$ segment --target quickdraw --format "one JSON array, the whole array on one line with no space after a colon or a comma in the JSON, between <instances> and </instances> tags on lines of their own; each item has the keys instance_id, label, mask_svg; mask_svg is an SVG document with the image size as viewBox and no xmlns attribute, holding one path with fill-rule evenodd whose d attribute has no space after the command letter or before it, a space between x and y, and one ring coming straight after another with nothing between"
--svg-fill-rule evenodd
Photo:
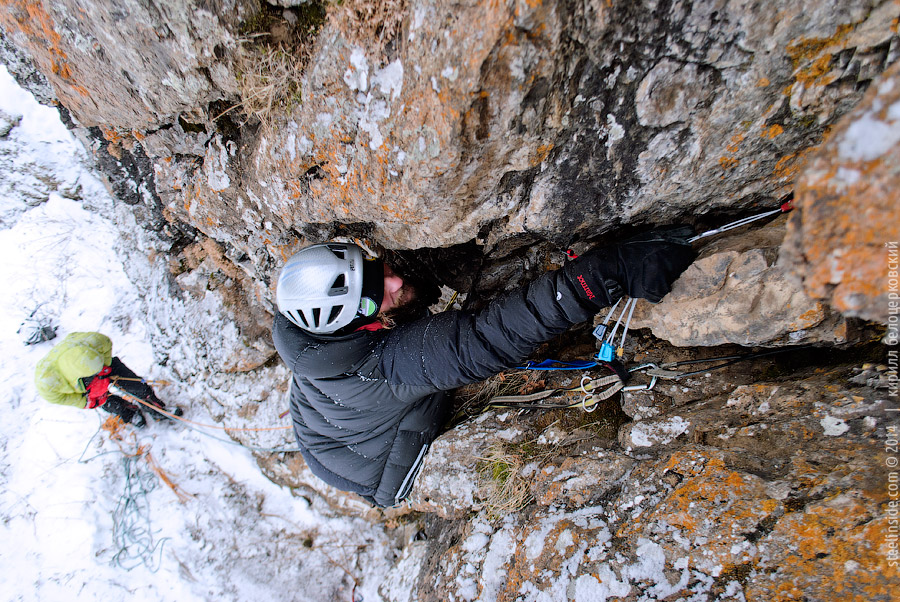
<instances>
[{"instance_id":1,"label":"quickdraw","mask_svg":"<svg viewBox=\"0 0 900 602\"><path fill-rule=\"evenodd\" d=\"M767 350L759 352L680 361L663 363L658 366L654 365L645 373L655 379L678 380L682 378L703 374L730 366L739 362L812 347L812 345L804 345ZM720 362L715 365L700 370L686 371L674 370L678 367L702 363L710 363L713 362Z\"/></svg>"},{"instance_id":2,"label":"quickdraw","mask_svg":"<svg viewBox=\"0 0 900 602\"><path fill-rule=\"evenodd\" d=\"M707 231L688 239L689 243L733 229L737 228L767 217L781 213L787 213L794 209L793 200L793 192L782 198L782 203L779 208L748 217L740 219L717 228Z\"/></svg>"},{"instance_id":3,"label":"quickdraw","mask_svg":"<svg viewBox=\"0 0 900 602\"><path fill-rule=\"evenodd\" d=\"M642 390L652 390L659 379L647 372L650 379L649 383L637 385L626 385L626 381L634 374L649 369L659 368L656 364L648 363L627 370L625 378L620 375L624 368L604 362L592 362L596 366L607 366L614 374L598 377L583 376L577 387L549 389L529 394L496 396L488 401L485 407L499 407L521 409L572 409L580 407L588 413L595 411L600 402L610 398L617 393ZM584 394L580 401L564 404L536 403L553 396L573 392L580 392ZM548 363L563 364L555 360L546 360L535 365ZM571 362L575 366L580 366L579 362ZM553 367L558 370L566 369L562 367ZM570 369L582 369L579 367L567 368ZM538 370L551 368L533 368Z\"/></svg>"},{"instance_id":4,"label":"quickdraw","mask_svg":"<svg viewBox=\"0 0 900 602\"><path fill-rule=\"evenodd\" d=\"M568 409L580 407L586 412L592 412L596 410L599 403L622 391L651 390L657 382L657 377L651 375L649 384L627 386L632 374L648 369L657 368L656 364L644 364L627 370L621 360L630 323L637 299L627 299L612 329L609 328L609 322L621 302L620 298L613 306L602 323L593 332L594 336L601 341L601 347L594 359L588 360L564 361L549 359L538 362L528 362L519 369L545 371L568 370L586 370L596 367L605 367L613 373L599 377L583 376L577 387L551 389L524 395L507 395L494 397L488 401L485 407L505 407L523 409ZM537 403L554 395L576 392L584 393L579 402L560 404ZM618 346L614 345L620 326L622 331Z\"/></svg>"}]
</instances>

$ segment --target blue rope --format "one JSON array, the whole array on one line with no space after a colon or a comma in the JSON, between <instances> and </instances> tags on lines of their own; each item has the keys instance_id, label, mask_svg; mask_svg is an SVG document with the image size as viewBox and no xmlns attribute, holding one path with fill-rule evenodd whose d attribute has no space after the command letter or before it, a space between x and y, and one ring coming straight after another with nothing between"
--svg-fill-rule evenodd
<instances>
[{"instance_id":1,"label":"blue rope","mask_svg":"<svg viewBox=\"0 0 900 602\"><path fill-rule=\"evenodd\" d=\"M528 361L525 366L520 366L519 369L546 371L565 370L583 370L595 367L599 365L597 361L587 361L583 360L569 361L563 361L551 359L547 359L540 362Z\"/></svg>"},{"instance_id":2,"label":"blue rope","mask_svg":"<svg viewBox=\"0 0 900 602\"><path fill-rule=\"evenodd\" d=\"M113 539L119 551L113 556L111 563L129 571L141 564L145 566L153 573L158 571L162 562L163 545L170 538L163 538L155 542L147 494L156 488L155 476L151 471L143 470L138 461L139 456L124 456L123 461L125 476L125 488L113 513Z\"/></svg>"}]
</instances>

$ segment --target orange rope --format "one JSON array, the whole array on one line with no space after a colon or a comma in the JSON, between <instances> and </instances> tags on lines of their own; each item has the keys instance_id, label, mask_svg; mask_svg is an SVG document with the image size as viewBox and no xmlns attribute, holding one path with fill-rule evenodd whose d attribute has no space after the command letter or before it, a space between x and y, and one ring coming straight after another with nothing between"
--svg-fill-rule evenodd
<instances>
[{"instance_id":1,"label":"orange rope","mask_svg":"<svg viewBox=\"0 0 900 602\"><path fill-rule=\"evenodd\" d=\"M158 464L148 450L144 455L145 460L152 470L173 492L181 503L184 503L193 498L194 496L182 490Z\"/></svg>"},{"instance_id":2,"label":"orange rope","mask_svg":"<svg viewBox=\"0 0 900 602\"><path fill-rule=\"evenodd\" d=\"M244 428L205 424L189 420L175 415L133 395L123 391L117 387L121 393L117 392L113 392L114 395L124 397L130 401L137 402L172 419L197 426L226 431L264 431L287 430L292 428L289 424L288 426L272 427Z\"/></svg>"},{"instance_id":3,"label":"orange rope","mask_svg":"<svg viewBox=\"0 0 900 602\"><path fill-rule=\"evenodd\" d=\"M147 446L138 444L136 435L134 431L126 432L124 428L124 423L118 415L111 415L102 425L102 429L108 432L111 440L117 444L122 454L127 457L138 458L142 457L159 479L171 489L181 503L185 503L194 496L185 492L170 478L168 474L153 458ZM125 442L134 447L134 452L129 453L124 446ZM126 433L129 437L129 441L125 441Z\"/></svg>"}]
</instances>

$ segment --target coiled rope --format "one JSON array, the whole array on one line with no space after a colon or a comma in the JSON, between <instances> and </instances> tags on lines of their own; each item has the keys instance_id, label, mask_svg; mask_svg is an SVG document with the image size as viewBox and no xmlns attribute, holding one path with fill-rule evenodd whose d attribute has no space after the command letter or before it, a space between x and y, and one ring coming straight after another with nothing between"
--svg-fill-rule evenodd
<instances>
[{"instance_id":1,"label":"coiled rope","mask_svg":"<svg viewBox=\"0 0 900 602\"><path fill-rule=\"evenodd\" d=\"M164 543L170 538L163 538L155 542L147 496L157 485L153 471L145 469L140 461L141 453L133 455L125 455L122 460L125 476L125 485L112 516L113 520L113 541L119 551L112 558L111 563L128 571L140 565L146 566L154 574L160 568Z\"/></svg>"}]
</instances>

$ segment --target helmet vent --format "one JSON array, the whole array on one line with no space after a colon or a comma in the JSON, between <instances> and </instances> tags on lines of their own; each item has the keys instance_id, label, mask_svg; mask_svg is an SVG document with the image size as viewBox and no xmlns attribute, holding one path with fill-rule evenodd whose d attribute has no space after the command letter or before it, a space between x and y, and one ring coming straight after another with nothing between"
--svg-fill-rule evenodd
<instances>
[{"instance_id":1,"label":"helmet vent","mask_svg":"<svg viewBox=\"0 0 900 602\"><path fill-rule=\"evenodd\" d=\"M343 309L343 306L336 306L332 308L327 323L330 324L338 317Z\"/></svg>"},{"instance_id":2,"label":"helmet vent","mask_svg":"<svg viewBox=\"0 0 900 602\"><path fill-rule=\"evenodd\" d=\"M364 286L363 259L362 249L356 245L339 243L313 245L299 251L290 258L280 272L276 292L276 299L279 311L298 327L320 335L333 333L350 324L356 317Z\"/></svg>"},{"instance_id":3,"label":"helmet vent","mask_svg":"<svg viewBox=\"0 0 900 602\"><path fill-rule=\"evenodd\" d=\"M344 274L339 274L336 278L331 287L329 294L331 296L345 294L347 293L346 279Z\"/></svg>"},{"instance_id":4,"label":"helmet vent","mask_svg":"<svg viewBox=\"0 0 900 602\"><path fill-rule=\"evenodd\" d=\"M302 325L308 328L309 324L304 315L302 311L291 311L287 313L288 317L296 324L299 326L302 322Z\"/></svg>"}]
</instances>

